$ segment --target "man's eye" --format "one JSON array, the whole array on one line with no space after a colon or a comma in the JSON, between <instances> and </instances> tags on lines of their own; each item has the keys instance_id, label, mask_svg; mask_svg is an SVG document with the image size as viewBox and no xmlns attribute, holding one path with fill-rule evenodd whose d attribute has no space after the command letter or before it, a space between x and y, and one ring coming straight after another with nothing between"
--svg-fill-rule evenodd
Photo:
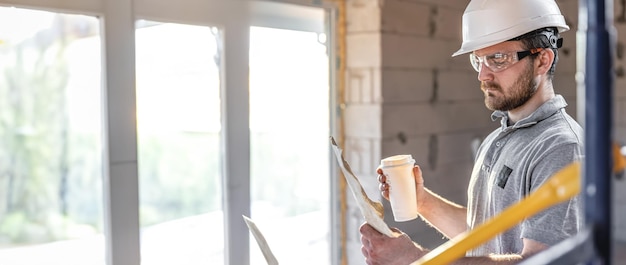
<instances>
[{"instance_id":1,"label":"man's eye","mask_svg":"<svg viewBox=\"0 0 626 265\"><path fill-rule=\"evenodd\" d=\"M493 55L489 57L490 60L495 63L502 63L506 61L508 61L508 56L506 54L498 53L497 54L493 54Z\"/></svg>"},{"instance_id":2,"label":"man's eye","mask_svg":"<svg viewBox=\"0 0 626 265\"><path fill-rule=\"evenodd\" d=\"M507 64L509 60L508 56L505 54L498 53L490 56L486 59L488 60L490 65L497 67L499 67L503 66Z\"/></svg>"}]
</instances>

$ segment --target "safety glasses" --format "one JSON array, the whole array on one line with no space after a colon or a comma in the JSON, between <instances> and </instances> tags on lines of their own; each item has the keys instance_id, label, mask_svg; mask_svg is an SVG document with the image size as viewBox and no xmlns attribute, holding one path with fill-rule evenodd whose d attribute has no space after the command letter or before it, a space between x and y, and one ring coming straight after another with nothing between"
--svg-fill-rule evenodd
<instances>
[{"instance_id":1,"label":"safety glasses","mask_svg":"<svg viewBox=\"0 0 626 265\"><path fill-rule=\"evenodd\" d=\"M530 50L517 52L499 52L492 54L488 55L478 56L474 53L470 53L470 61L474 69L479 73L482 68L482 64L489 68L493 72L499 72L504 70L508 68L524 58L530 55L536 54L542 51L544 48L535 48Z\"/></svg>"}]
</instances>

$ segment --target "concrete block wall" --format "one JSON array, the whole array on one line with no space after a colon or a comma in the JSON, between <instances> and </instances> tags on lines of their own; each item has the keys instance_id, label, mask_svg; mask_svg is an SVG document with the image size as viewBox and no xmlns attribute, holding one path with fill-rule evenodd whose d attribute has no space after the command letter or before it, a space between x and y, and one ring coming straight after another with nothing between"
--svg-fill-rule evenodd
<instances>
[{"instance_id":1,"label":"concrete block wall","mask_svg":"<svg viewBox=\"0 0 626 265\"><path fill-rule=\"evenodd\" d=\"M377 186L374 172L375 166L380 157L381 111L382 94L381 69L382 50L381 45L381 2L369 0L346 0L346 33L346 69L344 99L345 107L342 117L344 124L344 156L349 163L355 174L361 178L361 182L365 190L372 199L376 200ZM359 227L364 220L353 199L347 197L346 228L346 257L348 264L363 264L364 259L360 250L360 240Z\"/></svg>"},{"instance_id":2,"label":"concrete block wall","mask_svg":"<svg viewBox=\"0 0 626 265\"><path fill-rule=\"evenodd\" d=\"M381 158L400 153L411 153L422 167L428 187L445 197L461 204L465 204L466 188L473 159L470 147L473 140L482 138L498 124L490 121L490 112L484 106L478 82L466 56L452 58L451 54L460 46L460 22L467 1L347 0L347 64L344 119L345 131L345 155L370 197L383 202L386 207L386 221L391 225L400 228L424 246L433 248L446 241L440 234L420 220L402 223L394 223L388 202L381 198L378 192L375 170ZM353 201L348 198L347 251L349 264L363 264L358 228L363 221Z\"/></svg>"},{"instance_id":3,"label":"concrete block wall","mask_svg":"<svg viewBox=\"0 0 626 265\"><path fill-rule=\"evenodd\" d=\"M432 249L445 241L440 234L420 220L401 223L394 223L388 203L378 194L375 170L381 158L402 153L412 154L423 169L426 186L443 196L460 204L466 204L466 190L473 161L471 146L474 142L483 138L500 123L490 121L490 112L485 108L476 73L469 64L467 56L450 57L461 45L461 17L469 0L347 0L347 51L345 105L343 116L345 137L345 155L370 197L385 203L387 223L405 231L417 242ZM576 35L578 20L578 0L557 0L572 30L564 33L564 46L560 51L560 58L554 83L555 91L565 97L569 104L567 111L577 119L576 74ZM626 43L626 19L622 0L615 4L618 49L616 63L615 138L626 144L626 72L623 68ZM363 264L358 229L363 220L353 201L348 197L347 252L349 264ZM617 236L626 239L626 209L626 196L624 180L616 180L615 193L616 217L615 226L620 228Z\"/></svg>"},{"instance_id":4,"label":"concrete block wall","mask_svg":"<svg viewBox=\"0 0 626 265\"><path fill-rule=\"evenodd\" d=\"M461 17L467 1L408 1L396 0L384 2L381 22L382 48L382 100L381 157L402 153L411 153L423 170L426 186L437 193L459 204L466 204L466 189L472 164L471 143L473 139L484 137L496 124L489 119L490 112L485 108L476 73L471 68L467 56L450 57L460 46L461 26ZM399 223L394 222L387 203L387 222L391 225L400 228L425 247L433 248L446 241L442 235L421 220ZM397 16L396 10L403 10L404 17ZM396 81L398 77L402 77L403 83ZM407 21L410 23L401 23L397 21Z\"/></svg>"}]
</instances>

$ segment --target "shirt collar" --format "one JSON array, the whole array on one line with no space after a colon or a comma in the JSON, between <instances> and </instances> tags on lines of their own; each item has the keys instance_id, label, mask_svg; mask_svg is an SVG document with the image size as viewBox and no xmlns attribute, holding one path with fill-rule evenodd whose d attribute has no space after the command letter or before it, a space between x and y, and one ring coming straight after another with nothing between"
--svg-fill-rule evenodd
<instances>
[{"instance_id":1,"label":"shirt collar","mask_svg":"<svg viewBox=\"0 0 626 265\"><path fill-rule=\"evenodd\" d=\"M555 113L561 109L566 107L567 103L561 95L557 95L543 104L530 115L522 119L514 124L511 129L515 129L519 128L532 126L542 120L547 118ZM503 130L507 128L508 120L508 112L498 111L494 111L491 116L492 122L501 117L501 126Z\"/></svg>"}]
</instances>

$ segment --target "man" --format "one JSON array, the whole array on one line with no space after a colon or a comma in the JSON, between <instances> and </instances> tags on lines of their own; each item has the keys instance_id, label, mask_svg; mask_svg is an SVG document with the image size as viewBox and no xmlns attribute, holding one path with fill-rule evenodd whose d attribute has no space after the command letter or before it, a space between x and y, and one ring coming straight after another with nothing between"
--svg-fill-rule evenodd
<instances>
[{"instance_id":1,"label":"man","mask_svg":"<svg viewBox=\"0 0 626 265\"><path fill-rule=\"evenodd\" d=\"M446 200L424 187L424 179L418 165L414 167L418 208L421 217L448 238L452 238L496 216L502 211L534 191L558 170L583 157L583 130L565 111L566 103L562 96L554 94L552 80L558 57L557 49L563 45L559 33L569 29L554 0L471 0L463 15L463 45L453 56L469 53L471 64L477 72L487 109L493 110L492 119L500 119L501 125L488 136L480 146L468 188L468 206L464 207ZM581 225L581 201L576 197L568 201L550 208L526 220L474 250L470 251L454 264L514 264L575 234ZM363 253L368 264L408 264L419 259L429 251L414 242L404 233L395 238L383 236L366 223L360 227ZM386 200L394 189L388 185L383 171L378 168L380 189Z\"/></svg>"}]
</instances>

